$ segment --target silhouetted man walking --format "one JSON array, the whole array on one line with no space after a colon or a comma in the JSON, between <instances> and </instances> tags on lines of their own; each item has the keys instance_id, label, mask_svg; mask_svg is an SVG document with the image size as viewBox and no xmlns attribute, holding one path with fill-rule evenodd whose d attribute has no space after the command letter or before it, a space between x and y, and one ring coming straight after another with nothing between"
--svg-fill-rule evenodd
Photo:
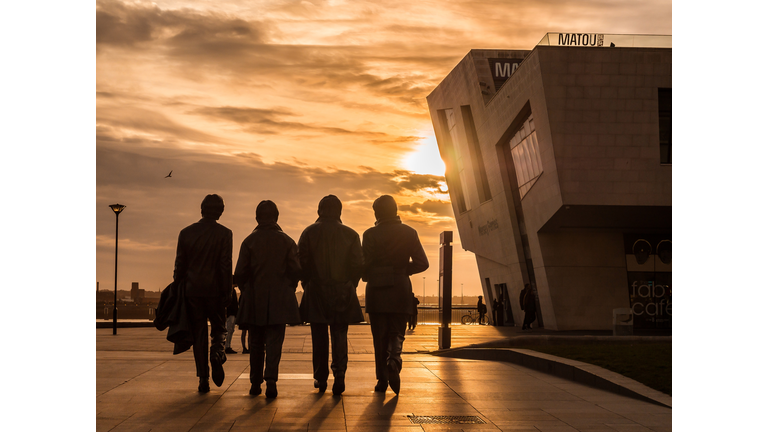
<instances>
[{"instance_id":1,"label":"silhouetted man walking","mask_svg":"<svg viewBox=\"0 0 768 432\"><path fill-rule=\"evenodd\" d=\"M250 394L255 396L261 394L261 382L266 381L267 386L265 394L267 398L276 398L278 394L276 384L284 339L286 324L297 324L301 323L295 291L301 274L296 243L277 225L279 213L277 207L272 201L267 200L259 203L256 210L257 227L242 243L234 275L234 279L241 292L241 299L236 320L241 329L247 329L250 354Z\"/></svg>"},{"instance_id":2,"label":"silhouetted man walking","mask_svg":"<svg viewBox=\"0 0 768 432\"><path fill-rule=\"evenodd\" d=\"M330 195L323 198L318 205L318 220L304 230L299 240L299 254L302 271L302 283L304 291L300 308L303 321L311 324L314 385L321 393L326 390L329 373L328 363L329 329L332 348L332 357L331 368L334 378L333 395L341 395L345 389L345 376L348 360L347 336L349 323L356 323L365 320L356 294L356 289L362 274L363 258L359 235L341 222L342 203L336 196Z\"/></svg>"},{"instance_id":3,"label":"silhouetted man walking","mask_svg":"<svg viewBox=\"0 0 768 432\"><path fill-rule=\"evenodd\" d=\"M400 372L402 368L402 347L407 323L412 311L413 303L413 293L409 276L426 270L429 264L417 233L414 229L402 223L397 213L397 204L392 196L384 195L374 201L373 206L376 219L375 226L365 231L362 242L364 261L363 280L367 282L366 289L366 310L369 315L373 340L377 383L374 391L385 392L388 385L398 395L400 390Z\"/></svg>"},{"instance_id":4,"label":"silhouetted man walking","mask_svg":"<svg viewBox=\"0 0 768 432\"><path fill-rule=\"evenodd\" d=\"M210 358L213 382L218 386L222 385L224 378L223 364L226 360L224 344L226 337L225 311L232 292L232 231L217 222L224 210L224 201L219 195L212 194L205 197L201 204L202 219L182 230L179 234L173 281L183 285L194 338L193 350L199 384L198 391L204 393L210 391L209 381L208 348L208 320L211 326Z\"/></svg>"}]
</instances>

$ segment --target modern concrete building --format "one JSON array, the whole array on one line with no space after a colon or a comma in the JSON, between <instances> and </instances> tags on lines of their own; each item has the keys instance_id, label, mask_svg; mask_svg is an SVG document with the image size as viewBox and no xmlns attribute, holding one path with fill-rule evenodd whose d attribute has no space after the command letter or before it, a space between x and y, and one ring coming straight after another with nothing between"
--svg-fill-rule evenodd
<instances>
[{"instance_id":1,"label":"modern concrete building","mask_svg":"<svg viewBox=\"0 0 768 432\"><path fill-rule=\"evenodd\" d=\"M643 36L548 33L533 50L471 50L427 98L440 152L446 166L446 178L463 248L475 253L487 305L498 299L504 304L504 325L521 325L524 316L517 299L525 284L530 283L537 289L538 325L553 330L590 329L612 329L615 308L633 308L635 328L671 328L672 144L672 59L671 36Z\"/></svg>"}]
</instances>

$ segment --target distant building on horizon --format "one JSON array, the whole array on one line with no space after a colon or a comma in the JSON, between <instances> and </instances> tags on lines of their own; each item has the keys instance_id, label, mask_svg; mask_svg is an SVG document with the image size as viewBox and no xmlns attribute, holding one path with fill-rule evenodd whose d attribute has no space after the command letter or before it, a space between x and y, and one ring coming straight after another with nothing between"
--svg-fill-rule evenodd
<instances>
[{"instance_id":1,"label":"distant building on horizon","mask_svg":"<svg viewBox=\"0 0 768 432\"><path fill-rule=\"evenodd\" d=\"M475 254L487 306L498 300L504 305L504 325L521 325L524 313L518 305L518 294L528 282L536 288L538 320L535 324L553 330L612 329L615 308L632 308L635 328L671 328L672 158L672 36L548 33L533 50L471 50L432 92L427 100L440 154L446 165L446 178L462 246Z\"/></svg>"}]
</instances>

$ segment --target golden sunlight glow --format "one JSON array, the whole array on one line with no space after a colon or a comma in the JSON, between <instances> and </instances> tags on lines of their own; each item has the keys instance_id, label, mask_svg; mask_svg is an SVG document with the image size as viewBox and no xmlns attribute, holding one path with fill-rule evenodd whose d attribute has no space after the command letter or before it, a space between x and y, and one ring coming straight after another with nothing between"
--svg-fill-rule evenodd
<instances>
[{"instance_id":1,"label":"golden sunlight glow","mask_svg":"<svg viewBox=\"0 0 768 432\"><path fill-rule=\"evenodd\" d=\"M404 164L407 169L418 174L428 174L440 176L445 176L445 166L440 156L437 143L434 134L428 133L419 146L417 150L407 155L404 160Z\"/></svg>"}]
</instances>

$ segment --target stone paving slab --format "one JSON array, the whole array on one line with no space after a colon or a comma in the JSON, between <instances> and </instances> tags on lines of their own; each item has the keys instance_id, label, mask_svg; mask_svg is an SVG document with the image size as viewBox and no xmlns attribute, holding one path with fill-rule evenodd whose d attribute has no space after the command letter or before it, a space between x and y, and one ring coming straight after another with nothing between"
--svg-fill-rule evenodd
<instances>
[{"instance_id":1,"label":"stone paving slab","mask_svg":"<svg viewBox=\"0 0 768 432\"><path fill-rule=\"evenodd\" d=\"M319 395L312 385L311 344L309 326L287 327L285 342L296 350L283 353L278 384L279 396L274 400L249 396L248 355L230 354L224 366L226 377L222 387L213 386L209 394L197 394L194 362L191 351L174 356L164 334L152 328L120 328L115 336L110 329L96 329L96 431L444 431L449 430L494 431L672 431L672 408L620 395L505 361L465 359L433 356L428 353L437 349L437 327L421 326L406 335L402 388L399 397L390 391L385 394L373 392L375 381L370 335L368 326L350 327L350 356L345 393L339 397L327 392ZM454 328L452 337L455 346L515 336L507 330L486 326L463 326ZM478 416L483 424L413 424L412 416ZM241 351L238 332L233 339L233 349Z\"/></svg>"}]
</instances>

